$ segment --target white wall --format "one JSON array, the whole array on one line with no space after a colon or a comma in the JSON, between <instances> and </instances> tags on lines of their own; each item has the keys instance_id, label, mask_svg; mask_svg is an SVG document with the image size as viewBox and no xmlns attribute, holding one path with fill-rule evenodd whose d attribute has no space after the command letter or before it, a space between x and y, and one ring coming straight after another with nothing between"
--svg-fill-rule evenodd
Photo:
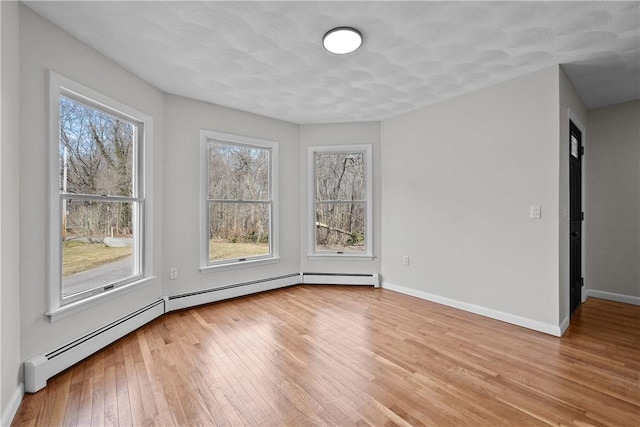
<instances>
[{"instance_id":1,"label":"white wall","mask_svg":"<svg viewBox=\"0 0 640 427\"><path fill-rule=\"evenodd\" d=\"M19 88L19 11L17 2L0 2L1 29L1 45L0 49L1 65L0 74L1 78L0 159L0 264L0 416L0 425L7 425L12 419L22 394L21 385L20 320L20 276L19 251L20 245L19 226L18 157L20 143L19 132L19 107L20 103Z\"/></svg>"},{"instance_id":2,"label":"white wall","mask_svg":"<svg viewBox=\"0 0 640 427\"><path fill-rule=\"evenodd\" d=\"M165 280L164 293L169 296L248 281L299 272L299 224L298 209L299 203L298 184L299 166L298 125L173 95L164 95L164 108L165 155L164 160L164 244L164 269L162 273ZM279 142L279 163L280 263L216 272L199 273L200 217L200 129L204 129L243 136ZM178 279L168 281L170 267L178 267Z\"/></svg>"},{"instance_id":3,"label":"white wall","mask_svg":"<svg viewBox=\"0 0 640 427\"><path fill-rule=\"evenodd\" d=\"M303 272L373 274L381 272L381 226L382 222L381 213L381 168L382 161L380 141L380 122L363 122L356 123L305 125L300 125L300 154L298 161L300 165L299 190L301 197L298 211L300 219L300 267ZM375 258L371 260L333 260L313 258L308 257L309 250L308 219L308 178L309 174L308 165L308 147L323 145L356 145L359 144L371 144L373 149L373 250Z\"/></svg>"},{"instance_id":4,"label":"white wall","mask_svg":"<svg viewBox=\"0 0 640 427\"><path fill-rule=\"evenodd\" d=\"M154 171L153 184L159 190L152 194L154 221L153 229L155 261L152 266L157 273L160 269L162 252L162 153L162 93L37 15L24 6L20 6L20 101L20 196L20 264L22 355L23 360L56 347L76 337L156 300L163 292L160 278L154 279L151 284L92 308L51 323L46 315L48 279L47 275L48 219L48 153L47 70L50 69L81 84L145 113L154 119L153 162Z\"/></svg>"},{"instance_id":5,"label":"white wall","mask_svg":"<svg viewBox=\"0 0 640 427\"><path fill-rule=\"evenodd\" d=\"M588 145L587 110L562 68L559 68L559 142L558 146L559 154L559 221L558 236L559 258L559 318L564 328L569 325L570 307L569 291L570 287L569 272L569 254L570 250L569 239L569 154L570 150L569 123L570 118L583 132L583 146ZM588 241L583 228L583 250ZM584 187L584 177L587 172L586 166L583 160L583 189ZM583 207L588 202L583 190ZM584 270L584 257L583 259L583 272Z\"/></svg>"},{"instance_id":6,"label":"white wall","mask_svg":"<svg viewBox=\"0 0 640 427\"><path fill-rule=\"evenodd\" d=\"M640 100L591 110L588 113L588 143L585 154L585 161L587 169L586 194L588 202L585 214L585 224L588 243L586 250L586 286L590 292L596 291L636 298L636 303L640 303L640 125Z\"/></svg>"},{"instance_id":7,"label":"white wall","mask_svg":"<svg viewBox=\"0 0 640 427\"><path fill-rule=\"evenodd\" d=\"M552 67L538 72L384 121L381 128L382 161L382 272L384 285L427 297L436 296L441 300L551 333L559 333L558 292L558 241L559 175L558 124L559 118L558 67ZM542 205L542 219L529 219L530 205ZM402 266L403 255L410 256L410 266Z\"/></svg>"}]
</instances>

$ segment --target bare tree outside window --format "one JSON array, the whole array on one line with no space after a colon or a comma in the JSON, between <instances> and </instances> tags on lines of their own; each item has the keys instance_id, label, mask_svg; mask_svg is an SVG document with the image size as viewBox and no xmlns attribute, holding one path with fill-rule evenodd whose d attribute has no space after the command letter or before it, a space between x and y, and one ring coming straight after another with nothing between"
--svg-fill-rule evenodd
<instances>
[{"instance_id":1,"label":"bare tree outside window","mask_svg":"<svg viewBox=\"0 0 640 427\"><path fill-rule=\"evenodd\" d=\"M62 214L62 298L67 297L131 277L140 273L140 268L134 261L135 214L140 208L135 189L137 126L102 110L66 96L59 96L59 174Z\"/></svg>"},{"instance_id":2,"label":"bare tree outside window","mask_svg":"<svg viewBox=\"0 0 640 427\"><path fill-rule=\"evenodd\" d=\"M316 152L315 157L315 201L316 251L361 252L365 251L366 227L366 165L364 153L324 153Z\"/></svg>"},{"instance_id":3,"label":"bare tree outside window","mask_svg":"<svg viewBox=\"0 0 640 427\"><path fill-rule=\"evenodd\" d=\"M207 144L207 194L208 212L209 262L216 262L266 256L271 254L271 196L270 183L271 151L266 148L215 140L209 140Z\"/></svg>"}]
</instances>

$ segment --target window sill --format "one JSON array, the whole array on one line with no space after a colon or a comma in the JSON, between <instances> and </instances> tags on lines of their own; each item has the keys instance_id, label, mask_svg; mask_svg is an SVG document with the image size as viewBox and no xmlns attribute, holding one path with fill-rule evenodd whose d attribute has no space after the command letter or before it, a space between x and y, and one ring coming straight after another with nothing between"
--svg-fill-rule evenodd
<instances>
[{"instance_id":1,"label":"window sill","mask_svg":"<svg viewBox=\"0 0 640 427\"><path fill-rule=\"evenodd\" d=\"M221 264L204 266L199 269L200 273L210 273L223 271L243 268L246 267L253 267L263 265L274 264L280 262L280 257L272 257L272 258L252 260L232 262L232 263Z\"/></svg>"},{"instance_id":2,"label":"window sill","mask_svg":"<svg viewBox=\"0 0 640 427\"><path fill-rule=\"evenodd\" d=\"M92 307L107 301L139 289L150 284L155 278L155 276L151 276L101 293L100 293L79 301L73 302L49 311L45 313L51 323Z\"/></svg>"},{"instance_id":3,"label":"window sill","mask_svg":"<svg viewBox=\"0 0 640 427\"><path fill-rule=\"evenodd\" d=\"M326 254L308 254L307 257L311 260L348 260L367 261L372 261L375 257L374 255L362 254L363 255L350 253L344 254L328 253Z\"/></svg>"}]
</instances>

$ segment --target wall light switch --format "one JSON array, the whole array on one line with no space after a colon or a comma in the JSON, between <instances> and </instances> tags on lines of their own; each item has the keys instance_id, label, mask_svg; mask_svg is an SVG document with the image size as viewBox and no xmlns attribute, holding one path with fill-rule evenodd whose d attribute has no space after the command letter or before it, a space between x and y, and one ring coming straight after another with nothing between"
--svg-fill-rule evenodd
<instances>
[{"instance_id":1,"label":"wall light switch","mask_svg":"<svg viewBox=\"0 0 640 427\"><path fill-rule=\"evenodd\" d=\"M530 207L530 218L533 219L541 219L541 206L539 205L533 205L531 206Z\"/></svg>"},{"instance_id":2,"label":"wall light switch","mask_svg":"<svg viewBox=\"0 0 640 427\"><path fill-rule=\"evenodd\" d=\"M174 268L170 268L170 280L177 279L178 275L178 271L177 267L172 267Z\"/></svg>"},{"instance_id":3,"label":"wall light switch","mask_svg":"<svg viewBox=\"0 0 640 427\"><path fill-rule=\"evenodd\" d=\"M409 266L409 256L403 256L403 265L407 266L408 264Z\"/></svg>"}]
</instances>

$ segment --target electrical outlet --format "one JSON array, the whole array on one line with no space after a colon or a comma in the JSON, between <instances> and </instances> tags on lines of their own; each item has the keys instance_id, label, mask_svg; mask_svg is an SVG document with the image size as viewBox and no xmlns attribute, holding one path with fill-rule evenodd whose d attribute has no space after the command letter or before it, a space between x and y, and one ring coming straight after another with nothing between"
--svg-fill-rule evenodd
<instances>
[{"instance_id":1,"label":"electrical outlet","mask_svg":"<svg viewBox=\"0 0 640 427\"><path fill-rule=\"evenodd\" d=\"M177 279L178 275L178 269L177 267L173 267L171 268L170 269L170 280Z\"/></svg>"},{"instance_id":2,"label":"electrical outlet","mask_svg":"<svg viewBox=\"0 0 640 427\"><path fill-rule=\"evenodd\" d=\"M409 264L409 256L403 256L403 264L404 266L408 266Z\"/></svg>"},{"instance_id":3,"label":"electrical outlet","mask_svg":"<svg viewBox=\"0 0 640 427\"><path fill-rule=\"evenodd\" d=\"M530 218L533 219L540 219L541 217L541 206L539 205L534 205L530 206Z\"/></svg>"}]
</instances>

